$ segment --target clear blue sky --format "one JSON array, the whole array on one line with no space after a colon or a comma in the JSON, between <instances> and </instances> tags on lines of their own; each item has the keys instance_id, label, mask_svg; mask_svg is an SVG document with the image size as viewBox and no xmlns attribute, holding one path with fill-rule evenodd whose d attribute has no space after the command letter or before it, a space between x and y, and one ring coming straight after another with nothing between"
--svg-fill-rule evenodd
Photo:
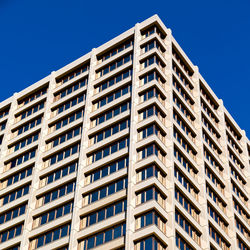
<instances>
[{"instance_id":1,"label":"clear blue sky","mask_svg":"<svg viewBox=\"0 0 250 250\"><path fill-rule=\"evenodd\" d=\"M154 14L158 14L167 27L172 29L173 35L194 64L198 66L203 76L219 98L223 99L226 107L237 122L249 135L250 131L250 62L250 0L231 1L233 0L188 1L181 0L175 1L162 0L154 1L140 0L114 1L58 0L0 0L0 80L1 86L0 101L5 99L44 77L88 52L94 47L98 46Z\"/></svg>"}]
</instances>

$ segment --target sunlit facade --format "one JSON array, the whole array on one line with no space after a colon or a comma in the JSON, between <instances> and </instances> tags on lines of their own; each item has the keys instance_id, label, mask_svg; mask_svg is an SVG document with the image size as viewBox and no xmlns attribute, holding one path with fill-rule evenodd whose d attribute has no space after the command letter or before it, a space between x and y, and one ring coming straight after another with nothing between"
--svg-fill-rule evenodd
<instances>
[{"instance_id":1,"label":"sunlit facade","mask_svg":"<svg viewBox=\"0 0 250 250\"><path fill-rule=\"evenodd\" d=\"M240 128L200 74L197 66L193 65L161 20L155 15L71 63L4 101L0 105L0 249L16 250L51 249L124 249L128 250L197 249L250 249L250 212L249 208L250 174L250 143L244 131Z\"/></svg>"}]
</instances>

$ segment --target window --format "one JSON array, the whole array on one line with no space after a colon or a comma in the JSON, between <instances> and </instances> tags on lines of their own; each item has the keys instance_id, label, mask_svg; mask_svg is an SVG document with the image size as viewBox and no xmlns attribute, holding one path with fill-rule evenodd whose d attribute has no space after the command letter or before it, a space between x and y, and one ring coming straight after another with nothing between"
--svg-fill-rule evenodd
<instances>
[{"instance_id":1,"label":"window","mask_svg":"<svg viewBox=\"0 0 250 250\"><path fill-rule=\"evenodd\" d=\"M206 113L214 122L217 127L218 127L219 120L218 119L216 115L215 117L214 111L212 111L208 105L204 102L202 98L201 99L201 106Z\"/></svg>"},{"instance_id":2,"label":"window","mask_svg":"<svg viewBox=\"0 0 250 250\"><path fill-rule=\"evenodd\" d=\"M165 250L166 248L155 236L152 236L142 239L139 241L135 243L135 250Z\"/></svg>"},{"instance_id":3,"label":"window","mask_svg":"<svg viewBox=\"0 0 250 250\"><path fill-rule=\"evenodd\" d=\"M157 88L153 87L154 88L151 88L140 94L139 93L140 98L140 102L144 102L154 97L156 97L164 106L164 103L165 97L161 94Z\"/></svg>"},{"instance_id":4,"label":"window","mask_svg":"<svg viewBox=\"0 0 250 250\"><path fill-rule=\"evenodd\" d=\"M182 129L189 137L193 142L195 142L195 138L194 140L195 135L191 130L186 123L186 121L185 123L174 109L173 116L174 119Z\"/></svg>"},{"instance_id":5,"label":"window","mask_svg":"<svg viewBox=\"0 0 250 250\"><path fill-rule=\"evenodd\" d=\"M186 78L177 65L173 60L172 63L172 68L175 73L178 77L178 78L181 82L183 84L192 92L193 87L189 80L187 79L189 78Z\"/></svg>"},{"instance_id":6,"label":"window","mask_svg":"<svg viewBox=\"0 0 250 250\"><path fill-rule=\"evenodd\" d=\"M151 35L156 33L162 40L163 38L164 40L165 36L156 25L154 25L141 32L142 36L142 40L143 39L147 37L151 36Z\"/></svg>"},{"instance_id":7,"label":"window","mask_svg":"<svg viewBox=\"0 0 250 250\"><path fill-rule=\"evenodd\" d=\"M205 165L205 172L208 177L215 185L222 193L223 195L224 193L224 187L225 189L224 183L223 185L220 181L212 171L209 166L208 167L206 163Z\"/></svg>"},{"instance_id":8,"label":"window","mask_svg":"<svg viewBox=\"0 0 250 250\"><path fill-rule=\"evenodd\" d=\"M95 87L95 93L97 93L101 92L110 87L114 85L114 84L118 84L121 81L127 78L132 76L132 69L128 69L130 70L123 71L123 72L116 75L117 76L112 77L105 81L101 83Z\"/></svg>"},{"instance_id":9,"label":"window","mask_svg":"<svg viewBox=\"0 0 250 250\"><path fill-rule=\"evenodd\" d=\"M158 146L154 144L151 144L149 145L144 148L139 150L138 153L138 161L149 157L152 155L154 155L158 157L163 163L165 159L165 155L166 155Z\"/></svg>"},{"instance_id":10,"label":"window","mask_svg":"<svg viewBox=\"0 0 250 250\"><path fill-rule=\"evenodd\" d=\"M30 185L29 184L24 186L20 188L19 188L14 191L8 193L4 196L1 199L3 203L2 204L4 205L13 201L29 193L29 187Z\"/></svg>"},{"instance_id":11,"label":"window","mask_svg":"<svg viewBox=\"0 0 250 250\"><path fill-rule=\"evenodd\" d=\"M239 155L241 155L243 151L241 151L243 150L239 147L238 142L236 142L236 139L232 136L230 134L227 130L226 133L227 139L231 146L236 150Z\"/></svg>"},{"instance_id":12,"label":"window","mask_svg":"<svg viewBox=\"0 0 250 250\"><path fill-rule=\"evenodd\" d=\"M211 165L222 175L223 168L222 167L214 157L210 154L208 150L204 147L204 155L206 159L210 164Z\"/></svg>"},{"instance_id":13,"label":"window","mask_svg":"<svg viewBox=\"0 0 250 250\"><path fill-rule=\"evenodd\" d=\"M2 109L0 112L0 119L8 115L9 113L9 106L8 108Z\"/></svg>"},{"instance_id":14,"label":"window","mask_svg":"<svg viewBox=\"0 0 250 250\"><path fill-rule=\"evenodd\" d=\"M235 198L233 198L233 202L235 210L238 212L247 223L250 223L250 217L248 213L246 211Z\"/></svg>"},{"instance_id":15,"label":"window","mask_svg":"<svg viewBox=\"0 0 250 250\"><path fill-rule=\"evenodd\" d=\"M6 179L1 181L2 183L2 187L10 186L11 185L31 175L32 175L32 170L33 166L28 168L27 168L17 173L14 173L16 174L10 176Z\"/></svg>"},{"instance_id":16,"label":"window","mask_svg":"<svg viewBox=\"0 0 250 250\"><path fill-rule=\"evenodd\" d=\"M210 237L212 237L217 244L224 250L229 250L230 248L230 244L215 230L209 223L209 233Z\"/></svg>"},{"instance_id":17,"label":"window","mask_svg":"<svg viewBox=\"0 0 250 250\"><path fill-rule=\"evenodd\" d=\"M239 167L239 169L244 169L244 166L239 159L229 148L228 146L228 148L229 156L232 161L233 161L235 165Z\"/></svg>"},{"instance_id":18,"label":"window","mask_svg":"<svg viewBox=\"0 0 250 250\"><path fill-rule=\"evenodd\" d=\"M176 209L175 210L175 219L176 223L180 225L193 240L199 245L200 245L200 232L199 232L195 229L193 225L192 226L183 215Z\"/></svg>"},{"instance_id":19,"label":"window","mask_svg":"<svg viewBox=\"0 0 250 250\"><path fill-rule=\"evenodd\" d=\"M59 114L67 110L80 103L84 101L86 97L86 94L84 93L78 96L74 97L68 101L59 106L54 110L51 112L55 112L55 114Z\"/></svg>"},{"instance_id":20,"label":"window","mask_svg":"<svg viewBox=\"0 0 250 250\"><path fill-rule=\"evenodd\" d=\"M155 177L164 185L165 185L165 176L166 176L158 167L154 165L151 165L142 169L137 172L137 182L139 182L145 180L154 176Z\"/></svg>"},{"instance_id":21,"label":"window","mask_svg":"<svg viewBox=\"0 0 250 250\"><path fill-rule=\"evenodd\" d=\"M67 203L49 211L40 215L39 217L34 218L33 224L33 228L34 228L52 221L57 219L70 213L72 213L73 209L73 201L71 201Z\"/></svg>"},{"instance_id":22,"label":"window","mask_svg":"<svg viewBox=\"0 0 250 250\"><path fill-rule=\"evenodd\" d=\"M0 224L2 224L14 219L19 216L23 215L26 211L26 209L27 203L26 203L24 204L23 204L13 209L9 210L4 213L3 212L0 216Z\"/></svg>"},{"instance_id":23,"label":"window","mask_svg":"<svg viewBox=\"0 0 250 250\"><path fill-rule=\"evenodd\" d=\"M82 241L81 243L80 241L80 249L85 249L83 250L91 249L100 245L104 244L113 240L120 237L125 236L126 230L126 224L124 223L119 225L118 225L101 232L95 235L91 236L90 236Z\"/></svg>"},{"instance_id":24,"label":"window","mask_svg":"<svg viewBox=\"0 0 250 250\"><path fill-rule=\"evenodd\" d=\"M175 188L175 198L185 209L199 224L199 213L200 213L189 200L188 198L183 195L183 194L179 189Z\"/></svg>"},{"instance_id":25,"label":"window","mask_svg":"<svg viewBox=\"0 0 250 250\"><path fill-rule=\"evenodd\" d=\"M231 178L231 180L232 188L234 193L238 196L243 203L247 206L248 201L248 197L241 191L239 187L237 187L237 186L232 180Z\"/></svg>"},{"instance_id":26,"label":"window","mask_svg":"<svg viewBox=\"0 0 250 250\"><path fill-rule=\"evenodd\" d=\"M133 46L133 40L128 40L130 41L127 41L123 43L122 44L117 46L117 47L112 49L100 56L98 56L98 61L101 62L102 62L117 54L126 49L132 46Z\"/></svg>"},{"instance_id":27,"label":"window","mask_svg":"<svg viewBox=\"0 0 250 250\"><path fill-rule=\"evenodd\" d=\"M165 82L156 71L152 71L150 72L145 74L141 79L141 85L143 85L147 84L147 83L152 81L155 80L164 88L165 88L164 83Z\"/></svg>"},{"instance_id":28,"label":"window","mask_svg":"<svg viewBox=\"0 0 250 250\"><path fill-rule=\"evenodd\" d=\"M70 224L66 224L56 228L44 234L39 235L39 237L31 240L30 247L30 249L35 249L41 247L54 241L60 239L69 235L70 233Z\"/></svg>"},{"instance_id":29,"label":"window","mask_svg":"<svg viewBox=\"0 0 250 250\"><path fill-rule=\"evenodd\" d=\"M162 54L164 51L164 49L157 40L154 39L142 46L141 50L142 52L142 54L147 52L153 49L153 48L157 48Z\"/></svg>"},{"instance_id":30,"label":"window","mask_svg":"<svg viewBox=\"0 0 250 250\"><path fill-rule=\"evenodd\" d=\"M68 131L69 132L64 133L59 136L54 138L52 141L47 144L48 146L46 147L50 148L49 145L53 146L51 147L56 147L56 146L61 144L65 142L66 141L70 140L72 138L77 136L81 134L82 130L82 126L78 126L80 127L77 127Z\"/></svg>"},{"instance_id":31,"label":"window","mask_svg":"<svg viewBox=\"0 0 250 250\"><path fill-rule=\"evenodd\" d=\"M36 149L33 149L28 152L21 155L17 158L15 158L8 163L7 166L11 168L13 168L29 160L34 158L36 154Z\"/></svg>"},{"instance_id":32,"label":"window","mask_svg":"<svg viewBox=\"0 0 250 250\"><path fill-rule=\"evenodd\" d=\"M53 182L64 177L76 171L76 170L78 166L78 162L73 162L75 163L71 163L71 164L57 170L50 173L45 177L44 177L40 180L41 186L44 186Z\"/></svg>"},{"instance_id":33,"label":"window","mask_svg":"<svg viewBox=\"0 0 250 250\"><path fill-rule=\"evenodd\" d=\"M126 103L121 104L115 107L111 110L107 111L104 113L98 116L94 119L91 122L92 127L94 127L114 117L126 111L126 110L130 110L130 102L126 102Z\"/></svg>"},{"instance_id":34,"label":"window","mask_svg":"<svg viewBox=\"0 0 250 250\"><path fill-rule=\"evenodd\" d=\"M79 152L80 148L80 144L77 144L73 145L53 155L47 160L45 161L45 165L47 162L49 166L56 164L56 163L61 161L69 157L74 154Z\"/></svg>"},{"instance_id":35,"label":"window","mask_svg":"<svg viewBox=\"0 0 250 250\"><path fill-rule=\"evenodd\" d=\"M207 120L203 114L202 115L202 121L205 126L209 131L213 136L214 134L214 136L219 143L219 141L220 135L217 133L214 127L208 120L208 118Z\"/></svg>"},{"instance_id":36,"label":"window","mask_svg":"<svg viewBox=\"0 0 250 250\"><path fill-rule=\"evenodd\" d=\"M140 229L141 228L146 227L153 224L157 226L161 231L165 233L166 231L166 220L161 217L157 212L153 210L153 211L148 212L136 218L136 229Z\"/></svg>"},{"instance_id":37,"label":"window","mask_svg":"<svg viewBox=\"0 0 250 250\"><path fill-rule=\"evenodd\" d=\"M38 98L46 94L47 92L48 86L47 86L43 88L38 90L27 97L23 98L23 99L18 101L18 106L19 108Z\"/></svg>"},{"instance_id":38,"label":"window","mask_svg":"<svg viewBox=\"0 0 250 250\"><path fill-rule=\"evenodd\" d=\"M116 61L109 64L100 70L97 71L98 78L99 77L104 76L106 74L112 71L126 63L133 60L133 56L132 54L128 54L117 60Z\"/></svg>"},{"instance_id":39,"label":"window","mask_svg":"<svg viewBox=\"0 0 250 250\"><path fill-rule=\"evenodd\" d=\"M39 133L36 133L15 144L10 148L9 147L9 152L11 153L23 148L24 147L38 140L39 138Z\"/></svg>"},{"instance_id":40,"label":"window","mask_svg":"<svg viewBox=\"0 0 250 250\"><path fill-rule=\"evenodd\" d=\"M55 94L54 95L54 102L59 101L57 100L61 99L75 91L76 91L81 88L87 85L88 83L88 78L86 77L87 78L83 78L72 85L68 86L70 87L65 88L59 92ZM85 99L85 98L86 97L82 98Z\"/></svg>"},{"instance_id":41,"label":"window","mask_svg":"<svg viewBox=\"0 0 250 250\"><path fill-rule=\"evenodd\" d=\"M74 192L75 188L75 182L71 182L66 184L65 184L45 194L37 199L37 203L38 207L39 207L45 204L49 203L70 193Z\"/></svg>"},{"instance_id":42,"label":"window","mask_svg":"<svg viewBox=\"0 0 250 250\"><path fill-rule=\"evenodd\" d=\"M136 204L139 205L146 202L150 200L156 200L164 209L165 207L165 197L159 191L156 187L152 187L147 189L146 189L142 191L137 194L136 195Z\"/></svg>"},{"instance_id":43,"label":"window","mask_svg":"<svg viewBox=\"0 0 250 250\"><path fill-rule=\"evenodd\" d=\"M241 140L241 136L242 137L238 131L235 130L237 129L234 129L228 118L225 116L225 120L227 129L228 129L238 142Z\"/></svg>"},{"instance_id":44,"label":"window","mask_svg":"<svg viewBox=\"0 0 250 250\"><path fill-rule=\"evenodd\" d=\"M3 230L0 234L0 243L2 243L6 241L10 240L22 234L23 226L23 224L18 224L20 225L17 225L8 229L8 230L4 231Z\"/></svg>"},{"instance_id":45,"label":"window","mask_svg":"<svg viewBox=\"0 0 250 250\"><path fill-rule=\"evenodd\" d=\"M163 143L164 141L165 135L158 126L159 125L153 124L150 125L146 127L141 130L138 131L138 139L141 140L146 138L152 135L156 135Z\"/></svg>"},{"instance_id":46,"label":"window","mask_svg":"<svg viewBox=\"0 0 250 250\"><path fill-rule=\"evenodd\" d=\"M1 123L0 124L0 131L1 131L5 130L7 122L6 121Z\"/></svg>"},{"instance_id":47,"label":"window","mask_svg":"<svg viewBox=\"0 0 250 250\"><path fill-rule=\"evenodd\" d=\"M173 95L173 101L179 109L191 123L192 125L193 123L193 121L195 120L195 116L194 118L193 116L188 110L185 106L185 103L184 105L178 96L177 98L177 96L174 92Z\"/></svg>"},{"instance_id":48,"label":"window","mask_svg":"<svg viewBox=\"0 0 250 250\"><path fill-rule=\"evenodd\" d=\"M176 238L175 236L176 240L176 246L178 249L185 250L183 249L188 250L195 250L185 241L187 240L184 240L176 231Z\"/></svg>"},{"instance_id":49,"label":"window","mask_svg":"<svg viewBox=\"0 0 250 250\"><path fill-rule=\"evenodd\" d=\"M44 108L45 102L42 102L30 108L23 112L19 115L16 117L16 121L19 121L26 118L27 117L40 110Z\"/></svg>"},{"instance_id":50,"label":"window","mask_svg":"<svg viewBox=\"0 0 250 250\"><path fill-rule=\"evenodd\" d=\"M216 110L218 109L218 105L216 104L214 100L213 101L211 95L209 95L209 91L208 93L202 85L204 84L200 81L200 91L203 97L205 97L205 98L207 101L215 111Z\"/></svg>"},{"instance_id":51,"label":"window","mask_svg":"<svg viewBox=\"0 0 250 250\"><path fill-rule=\"evenodd\" d=\"M209 205L211 204L209 202L207 205L207 211L208 213L215 221L226 233L227 231L227 229L228 223L225 221L224 220L213 207L214 206Z\"/></svg>"},{"instance_id":52,"label":"window","mask_svg":"<svg viewBox=\"0 0 250 250\"><path fill-rule=\"evenodd\" d=\"M174 134L173 132L174 137L179 143L194 160L196 160L196 156L195 158L196 153L192 147L191 146L186 139L184 139L182 135L174 128Z\"/></svg>"},{"instance_id":53,"label":"window","mask_svg":"<svg viewBox=\"0 0 250 250\"><path fill-rule=\"evenodd\" d=\"M81 118L84 116L84 110L81 110L77 111L69 116L65 117L50 127L50 132L54 132L52 131L57 130Z\"/></svg>"},{"instance_id":54,"label":"window","mask_svg":"<svg viewBox=\"0 0 250 250\"><path fill-rule=\"evenodd\" d=\"M96 144L97 143L119 132L127 128L129 128L130 124L130 119L126 119L128 120L123 120L118 123L115 124L110 126L106 129L105 129L98 133L90 137L90 145Z\"/></svg>"},{"instance_id":55,"label":"window","mask_svg":"<svg viewBox=\"0 0 250 250\"><path fill-rule=\"evenodd\" d=\"M116 99L120 98L121 96L126 95L126 94L131 92L132 86L130 85L126 85L126 86L122 88L117 90L106 96L93 103L93 110L95 110L102 107Z\"/></svg>"},{"instance_id":56,"label":"window","mask_svg":"<svg viewBox=\"0 0 250 250\"><path fill-rule=\"evenodd\" d=\"M98 189L98 190L93 191L83 197L83 202L84 206L85 206L92 203L96 201L104 198L126 188L127 188L127 178L123 178Z\"/></svg>"},{"instance_id":57,"label":"window","mask_svg":"<svg viewBox=\"0 0 250 250\"><path fill-rule=\"evenodd\" d=\"M82 74L87 71L89 70L89 63L85 63L87 64L84 64L80 66L73 71L68 73L64 76L60 78L59 77L56 81L59 86L64 83L65 83L81 74Z\"/></svg>"},{"instance_id":58,"label":"window","mask_svg":"<svg viewBox=\"0 0 250 250\"><path fill-rule=\"evenodd\" d=\"M188 76L192 76L194 72L193 71L189 65L188 65L186 61L183 60L180 54L174 46L172 46L172 53L174 57L178 62L181 66L183 70L187 73Z\"/></svg>"},{"instance_id":59,"label":"window","mask_svg":"<svg viewBox=\"0 0 250 250\"><path fill-rule=\"evenodd\" d=\"M151 56L147 58L141 62L142 68L144 68L148 67L153 64L156 63L162 70L164 66L164 65L158 57L159 56L154 55L152 56Z\"/></svg>"},{"instance_id":60,"label":"window","mask_svg":"<svg viewBox=\"0 0 250 250\"><path fill-rule=\"evenodd\" d=\"M154 115L157 117L164 123L164 121L165 115L160 111L156 105L151 105L153 106L148 107L142 111L139 112L139 120L141 121L146 119Z\"/></svg>"},{"instance_id":61,"label":"window","mask_svg":"<svg viewBox=\"0 0 250 250\"><path fill-rule=\"evenodd\" d=\"M87 227L92 226L92 225L107 219L120 213L126 211L127 207L127 202L126 200L122 200L117 202L116 202L111 205L108 206L98 210L93 213L81 218L81 229Z\"/></svg>"},{"instance_id":62,"label":"window","mask_svg":"<svg viewBox=\"0 0 250 250\"><path fill-rule=\"evenodd\" d=\"M128 167L129 161L128 157L126 157L111 163L100 168L91 173L86 175L85 179L85 183L86 185L94 182L109 175L126 167Z\"/></svg>"},{"instance_id":63,"label":"window","mask_svg":"<svg viewBox=\"0 0 250 250\"><path fill-rule=\"evenodd\" d=\"M195 199L198 200L198 194L199 190L197 190L197 189L187 178L179 169L177 166L175 166L174 171L174 175L176 178L184 187L190 194L192 194Z\"/></svg>"},{"instance_id":64,"label":"window","mask_svg":"<svg viewBox=\"0 0 250 250\"><path fill-rule=\"evenodd\" d=\"M237 241L239 249L244 250L248 250L249 249L247 245L237 236Z\"/></svg>"},{"instance_id":65,"label":"window","mask_svg":"<svg viewBox=\"0 0 250 250\"><path fill-rule=\"evenodd\" d=\"M39 126L37 125L41 124L42 120L42 117L38 117L38 118L32 120L26 123L17 129L18 130L13 131L13 134L16 136L21 134L35 127L35 126Z\"/></svg>"},{"instance_id":66,"label":"window","mask_svg":"<svg viewBox=\"0 0 250 250\"><path fill-rule=\"evenodd\" d=\"M206 191L207 193L217 205L221 208L223 212L225 212L226 206L226 204L224 202L212 188L206 183Z\"/></svg>"},{"instance_id":67,"label":"window","mask_svg":"<svg viewBox=\"0 0 250 250\"><path fill-rule=\"evenodd\" d=\"M127 147L129 147L129 138L123 138L125 139L121 139L118 141L97 151L88 156L88 164L91 164L112 154L123 149Z\"/></svg>"}]
</instances>

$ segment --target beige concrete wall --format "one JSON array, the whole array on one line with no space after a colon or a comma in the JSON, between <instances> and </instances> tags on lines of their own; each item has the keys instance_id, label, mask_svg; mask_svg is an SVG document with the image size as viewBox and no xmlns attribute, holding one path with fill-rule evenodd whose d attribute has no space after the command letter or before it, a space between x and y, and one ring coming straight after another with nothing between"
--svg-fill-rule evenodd
<instances>
[{"instance_id":1,"label":"beige concrete wall","mask_svg":"<svg viewBox=\"0 0 250 250\"><path fill-rule=\"evenodd\" d=\"M83 240L110 227L126 222L126 235L115 240L98 247L98 249L118 249L123 247L127 250L135 249L135 244L142 239L154 234L167 249L175 249L176 232L194 249L208 249L212 246L219 250L220 246L209 236L209 225L216 229L233 250L238 248L237 238L239 237L246 245L250 245L250 240L235 227L235 216L237 216L249 233L250 225L234 208L233 201L234 196L249 217L250 144L245 132L241 130L225 108L222 101L216 96L200 73L198 67L193 64L172 36L172 31L165 26L156 14L142 23L137 23L134 27L55 72L8 99L0 103L0 112L9 106L9 114L0 119L0 124L7 121L5 130L0 132L0 136L4 135L0 150L0 215L23 203L27 203L26 214L0 226L0 233L15 225L23 224L23 235L0 244L0 249L8 249L19 244L20 249L35 249L33 239L71 221L71 230L68 236L43 246L39 249L58 249L67 246L71 249L81 249ZM124 198L127 198L127 211L82 230L80 218ZM128 188L84 207L83 201L85 195L124 177L128 178ZM45 212L58 207L74 199L73 213L33 229L34 218ZM125 156L129 158L129 167L89 184L86 176L93 171ZM130 146L92 164L88 164L88 155L125 136L130 138ZM166 232L153 225L136 230L136 218L148 210L156 210L166 222ZM107 128L126 118L130 118L130 128L122 131L93 145L88 142L90 136ZM38 206L39 197L71 181L76 181L76 191L42 206ZM131 109L95 127L91 127L91 120L97 116L128 100L131 104ZM78 161L78 171L49 184L41 186L41 178L75 161ZM132 85L132 92L98 109L93 109L93 102L120 89L129 83ZM74 143L81 143L80 152L50 166L46 163L48 157L63 150ZM109 78L129 68L133 69L133 75L99 93L95 91L96 86ZM155 177L138 182L137 172L144 167L156 164L166 176L163 182ZM156 187L165 198L162 203L152 200L144 204L137 204L140 192L152 186ZM82 125L82 134L53 148L50 143L52 139L78 125ZM133 53L133 60L101 77L95 72L129 53ZM175 222L175 212L176 208L200 235L200 241L190 237L184 229ZM175 188L180 188L185 198L199 211L199 222L175 199ZM163 139L155 135L141 140L137 131L155 122L164 132ZM152 143L156 144L164 155L164 160L154 155L140 161L138 154L140 149ZM2 198L26 184L30 184L29 194L2 206ZM102 62L98 61L98 56L132 38L134 44L106 60ZM19 155L29 151L32 147L37 147L36 157L9 170L9 163ZM72 98L86 91L86 100L59 114L53 110ZM80 109L84 109L84 117L54 131L51 126ZM85 77L89 80L87 85L58 100L54 100L54 94L73 85ZM40 132L39 140L10 154L8 149L36 131ZM6 188L6 179L34 164L32 175ZM48 83L48 93L18 108L18 102ZM183 186L173 174L176 166L197 190L197 198ZM165 118L161 119L155 115L144 120L140 119L140 111L155 104ZM63 83L58 83L58 79L86 63L90 64L88 70ZM206 211L209 203L228 224L228 231L224 230ZM45 99L45 108L19 121L15 120L17 116ZM154 86L164 98L163 102L155 97L141 103L141 93ZM14 131L39 116L43 116L42 124L19 135ZM176 147L197 172L194 176L174 156L174 147ZM156 70L163 80L163 84L155 80L142 86L141 76ZM227 205L224 212L208 194L206 188L209 184L214 192ZM205 171L205 163L224 187L224 193L210 180ZM217 171L204 156L204 146L208 149L211 155L221 166L222 172ZM194 157L174 138L173 133L175 129L194 152ZM163 67L154 63L147 67L142 66L143 60L155 54L162 63ZM173 117L174 110L192 132L193 136L185 132ZM154 48L146 52L142 50L143 46L153 40L157 41L161 49ZM156 24L162 35L154 33L146 37L141 33ZM215 147L222 151L219 155L203 138L203 130L207 133ZM245 203L234 192L231 184L232 180L246 199ZM232 175L229 163L233 166L244 181L244 185ZM228 147L243 166L243 170L230 159ZM219 140L206 126L202 120L203 115L214 131L220 136ZM233 130L240 137L239 141L226 126L225 116ZM234 138L236 146L232 146L227 139L227 132ZM173 100L175 95L181 103L182 111ZM173 76L180 86L178 90L173 84ZM180 60L172 54L173 47L178 53ZM208 97L204 96L201 91L200 82ZM202 102L208 107L209 113L202 108ZM178 66L178 72L174 72L173 65ZM193 122L187 117L187 113L191 114ZM242 153L238 153L235 147L241 149ZM217 109L212 106L209 100L213 102ZM185 71L186 66L192 74ZM213 115L218 122L214 122Z\"/></svg>"}]
</instances>

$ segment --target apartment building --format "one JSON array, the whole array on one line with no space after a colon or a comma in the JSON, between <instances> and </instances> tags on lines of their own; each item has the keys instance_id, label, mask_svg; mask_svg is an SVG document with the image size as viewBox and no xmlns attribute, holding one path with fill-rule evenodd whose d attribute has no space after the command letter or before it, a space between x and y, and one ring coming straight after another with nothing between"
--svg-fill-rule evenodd
<instances>
[{"instance_id":1,"label":"apartment building","mask_svg":"<svg viewBox=\"0 0 250 250\"><path fill-rule=\"evenodd\" d=\"M83 249L149 250L176 249L250 249L250 208L249 204L250 182L250 141L225 108L222 100L217 97L173 37L170 29L155 15L78 59L4 101L0 105L0 249L16 250L51 249Z\"/></svg>"}]
</instances>

